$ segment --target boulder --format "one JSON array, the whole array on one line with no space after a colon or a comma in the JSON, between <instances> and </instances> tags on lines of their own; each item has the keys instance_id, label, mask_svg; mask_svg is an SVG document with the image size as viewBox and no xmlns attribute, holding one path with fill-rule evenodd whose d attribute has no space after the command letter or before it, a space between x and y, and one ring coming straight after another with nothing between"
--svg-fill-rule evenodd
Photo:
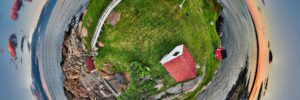
<instances>
[{"instance_id":1,"label":"boulder","mask_svg":"<svg viewBox=\"0 0 300 100\"><path fill-rule=\"evenodd\" d=\"M202 80L203 79L199 76L198 76L195 78L195 82L198 82Z\"/></svg>"},{"instance_id":2,"label":"boulder","mask_svg":"<svg viewBox=\"0 0 300 100\"><path fill-rule=\"evenodd\" d=\"M114 77L120 84L125 84L126 82L124 76L123 76L119 74L115 74Z\"/></svg>"},{"instance_id":3,"label":"boulder","mask_svg":"<svg viewBox=\"0 0 300 100\"><path fill-rule=\"evenodd\" d=\"M158 100L162 98L162 95L163 97L166 93L167 92L162 92L160 93L156 95L155 95L153 99Z\"/></svg>"},{"instance_id":4,"label":"boulder","mask_svg":"<svg viewBox=\"0 0 300 100\"><path fill-rule=\"evenodd\" d=\"M196 83L196 80L194 79L183 83L183 91L186 91L192 89Z\"/></svg>"},{"instance_id":5,"label":"boulder","mask_svg":"<svg viewBox=\"0 0 300 100\"><path fill-rule=\"evenodd\" d=\"M168 93L173 94L177 94L182 92L182 84L177 84L177 85L166 90L167 92Z\"/></svg>"},{"instance_id":6,"label":"boulder","mask_svg":"<svg viewBox=\"0 0 300 100\"><path fill-rule=\"evenodd\" d=\"M163 83L159 83L161 84L156 84L154 87L159 90L164 87Z\"/></svg>"}]
</instances>

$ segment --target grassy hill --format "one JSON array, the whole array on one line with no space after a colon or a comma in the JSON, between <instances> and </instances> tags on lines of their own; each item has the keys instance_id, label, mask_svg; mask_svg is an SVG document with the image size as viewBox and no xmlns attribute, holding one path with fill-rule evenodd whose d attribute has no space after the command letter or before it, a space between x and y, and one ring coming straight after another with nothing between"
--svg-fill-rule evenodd
<instances>
[{"instance_id":1,"label":"grassy hill","mask_svg":"<svg viewBox=\"0 0 300 100\"><path fill-rule=\"evenodd\" d=\"M217 19L219 6L214 5L217 3L207 0L186 0L182 8L178 7L182 0L124 0L114 9L121 14L121 18L117 25L113 26L106 24L103 28L99 41L104 43L105 47L99 49L99 56L96 57L96 64L98 69L102 69L104 64L109 64L118 69L115 71L127 73L132 62L138 62L150 68L151 77L156 78L160 78L164 80L164 86L171 86L176 84L175 80L171 78L169 74L160 63L161 58L172 50L176 45L184 44L188 49L197 63L202 67L206 66L206 74L202 84L207 84L212 78L220 63L214 57L214 50L220 46L220 40L215 29L215 20ZM107 0L92 0L87 12L87 16L84 20L84 25L88 30L90 36L93 32L97 23L96 18L97 20L102 13L98 13L103 9L103 5L107 5Z\"/></svg>"}]
</instances>

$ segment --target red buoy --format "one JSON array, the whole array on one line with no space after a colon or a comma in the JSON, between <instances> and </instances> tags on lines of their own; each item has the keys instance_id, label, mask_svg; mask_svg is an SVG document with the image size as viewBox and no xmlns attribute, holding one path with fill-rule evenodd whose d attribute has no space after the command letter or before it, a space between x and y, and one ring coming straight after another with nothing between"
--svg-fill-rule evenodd
<instances>
[{"instance_id":1,"label":"red buoy","mask_svg":"<svg viewBox=\"0 0 300 100\"><path fill-rule=\"evenodd\" d=\"M225 49L222 47L220 48L218 48L215 52L215 58L218 60L222 60L222 51Z\"/></svg>"}]
</instances>

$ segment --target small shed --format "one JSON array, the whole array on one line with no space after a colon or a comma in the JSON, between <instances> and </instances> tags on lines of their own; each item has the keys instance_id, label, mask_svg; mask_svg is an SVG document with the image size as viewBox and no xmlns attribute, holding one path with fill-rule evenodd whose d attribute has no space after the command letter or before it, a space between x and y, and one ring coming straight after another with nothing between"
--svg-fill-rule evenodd
<instances>
[{"instance_id":1,"label":"small shed","mask_svg":"<svg viewBox=\"0 0 300 100\"><path fill-rule=\"evenodd\" d=\"M87 57L89 58L86 58L85 62L86 64L86 68L88 72L93 72L91 71L95 70L95 65L93 59L91 57Z\"/></svg>"},{"instance_id":2,"label":"small shed","mask_svg":"<svg viewBox=\"0 0 300 100\"><path fill-rule=\"evenodd\" d=\"M161 61L160 62L166 69L172 77L177 81L175 82L181 82L192 79L196 77L196 64L193 58L185 46L183 44L174 48L170 53L163 57Z\"/></svg>"}]
</instances>

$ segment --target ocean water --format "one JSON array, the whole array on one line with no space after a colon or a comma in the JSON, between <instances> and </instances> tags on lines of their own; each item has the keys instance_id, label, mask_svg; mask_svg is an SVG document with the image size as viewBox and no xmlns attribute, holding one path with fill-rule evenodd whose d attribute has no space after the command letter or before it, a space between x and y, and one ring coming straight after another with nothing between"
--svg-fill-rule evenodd
<instances>
[{"instance_id":1,"label":"ocean water","mask_svg":"<svg viewBox=\"0 0 300 100\"><path fill-rule=\"evenodd\" d=\"M32 40L32 71L37 73L35 75L41 86L39 87L43 87L44 94L49 98L56 100L65 100L66 98L63 88L63 82L64 78L60 63L61 63L62 59L62 44L64 37L66 28L67 29L72 17L77 14L79 14L83 12L87 5L88 0L60 0L54 1L50 0L46 5L43 10L40 18L39 23L35 30Z\"/></svg>"},{"instance_id":2,"label":"ocean water","mask_svg":"<svg viewBox=\"0 0 300 100\"><path fill-rule=\"evenodd\" d=\"M33 81L31 69L32 69L31 64L31 50L30 52L31 44L31 37L39 19L40 15L42 9L45 4L46 0L34 0L30 2L23 1L22 5L18 12L19 16L17 20L13 21L10 17L10 13L13 5L14 0L0 0L0 4L2 4L0 8L0 40L2 40L0 43L0 70L2 71L0 74L0 95L1 99L6 100L33 99L33 95L32 92L39 93L38 87L36 81ZM17 56L17 60L12 60L7 49L8 43L8 39L11 34L16 34L17 38L18 45L16 49Z\"/></svg>"},{"instance_id":3,"label":"ocean water","mask_svg":"<svg viewBox=\"0 0 300 100\"><path fill-rule=\"evenodd\" d=\"M238 78L239 74L243 68L248 67L249 70L254 64L251 63L247 66L245 66L247 59L249 63L250 62L256 62L257 57L254 55L257 55L257 51L255 30L252 21L251 17L244 3L244 1L240 0L222 0L220 1L224 8L221 13L224 18L224 23L222 27L223 34L222 39L222 43L223 47L227 50L228 57L223 60L212 81L204 90L198 94L197 99L200 100L224 100L228 94L232 87L236 82Z\"/></svg>"}]
</instances>

